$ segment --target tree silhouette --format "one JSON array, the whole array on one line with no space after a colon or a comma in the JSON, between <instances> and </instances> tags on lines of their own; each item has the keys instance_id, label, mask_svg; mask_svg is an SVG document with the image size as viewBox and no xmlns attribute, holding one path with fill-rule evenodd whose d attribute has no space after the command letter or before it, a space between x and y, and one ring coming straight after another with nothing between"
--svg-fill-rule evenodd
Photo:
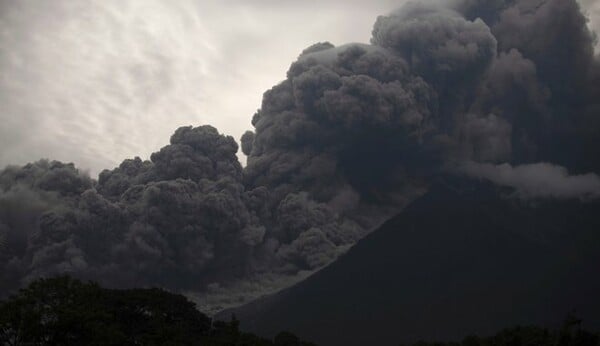
<instances>
[{"instance_id":1,"label":"tree silhouette","mask_svg":"<svg viewBox=\"0 0 600 346\"><path fill-rule=\"evenodd\" d=\"M65 276L35 281L15 295L0 304L0 345L177 345L252 346L273 345L272 341L239 330L240 322L233 316L231 322L213 321L196 309L195 305L182 295L173 294L157 288L147 289L114 290L102 288L94 283L86 283Z\"/></svg>"}]
</instances>

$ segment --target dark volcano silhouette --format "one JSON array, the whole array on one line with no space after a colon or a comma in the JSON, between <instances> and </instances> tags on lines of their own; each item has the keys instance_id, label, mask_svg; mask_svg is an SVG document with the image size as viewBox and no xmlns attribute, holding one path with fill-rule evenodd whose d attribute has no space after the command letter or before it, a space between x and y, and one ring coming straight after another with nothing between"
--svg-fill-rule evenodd
<instances>
[{"instance_id":1,"label":"dark volcano silhouette","mask_svg":"<svg viewBox=\"0 0 600 346\"><path fill-rule=\"evenodd\" d=\"M410 205L399 215L362 240L340 259L303 282L291 288L236 309L223 312L221 317L227 317L233 312L244 323L243 327L260 335L271 336L279 330L286 329L321 345L389 345L421 339L436 340L460 339L470 334L488 335L502 328L516 325L533 324L555 327L573 310L588 328L600 330L600 203L588 201L522 201L510 196L510 192L483 182L446 177L434 184L428 193Z\"/></svg>"}]
</instances>

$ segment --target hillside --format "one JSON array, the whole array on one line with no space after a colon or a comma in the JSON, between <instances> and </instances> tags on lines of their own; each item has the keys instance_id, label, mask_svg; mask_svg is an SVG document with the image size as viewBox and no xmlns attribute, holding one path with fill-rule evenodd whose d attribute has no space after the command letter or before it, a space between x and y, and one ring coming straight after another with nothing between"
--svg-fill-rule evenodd
<instances>
[{"instance_id":1,"label":"hillside","mask_svg":"<svg viewBox=\"0 0 600 346\"><path fill-rule=\"evenodd\" d=\"M384 345L421 340L456 340L470 334L488 335L504 327L521 324L536 324L555 327L573 310L593 329L600 328L600 279L598 274L600 259L600 202L562 201L527 202L509 197L510 191L502 191L485 183L454 178L438 180L428 193L360 242L338 261L301 283L278 294L233 310L249 330L268 337L283 327L303 337L324 345Z\"/></svg>"}]
</instances>

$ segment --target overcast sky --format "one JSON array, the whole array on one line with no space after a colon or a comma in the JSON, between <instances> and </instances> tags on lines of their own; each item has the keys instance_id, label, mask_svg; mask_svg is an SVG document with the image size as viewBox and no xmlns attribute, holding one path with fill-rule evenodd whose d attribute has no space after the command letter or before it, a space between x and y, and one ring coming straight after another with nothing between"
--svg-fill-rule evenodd
<instances>
[{"instance_id":1,"label":"overcast sky","mask_svg":"<svg viewBox=\"0 0 600 346\"><path fill-rule=\"evenodd\" d=\"M96 175L102 168L112 168L126 158L137 156L144 158L167 143L170 135L178 126L210 124L237 140L244 131L251 128L250 119L260 103L263 92L284 78L286 70L302 49L313 43L326 40L336 44L368 41L376 15L387 13L400 5L404 0L351 1L203 0L160 1L156 0L20 0L0 0L0 165L21 164L43 158L72 162ZM596 26L600 17L600 0L582 0Z\"/></svg>"}]
</instances>

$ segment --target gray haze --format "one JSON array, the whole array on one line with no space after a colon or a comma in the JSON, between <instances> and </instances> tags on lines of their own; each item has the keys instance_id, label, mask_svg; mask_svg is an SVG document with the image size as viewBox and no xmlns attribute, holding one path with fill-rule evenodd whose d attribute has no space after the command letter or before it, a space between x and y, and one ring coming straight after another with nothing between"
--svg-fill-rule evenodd
<instances>
[{"instance_id":1,"label":"gray haze","mask_svg":"<svg viewBox=\"0 0 600 346\"><path fill-rule=\"evenodd\" d=\"M474 177L486 179L500 185L515 188L519 197L526 198L541 198L545 197L564 198L577 198L581 199L596 198L600 197L600 177L596 174L591 173L578 175L569 175L568 170L563 167L545 163L528 164L516 166L512 166L506 163L498 165L468 162L463 168L467 174Z\"/></svg>"}]
</instances>

